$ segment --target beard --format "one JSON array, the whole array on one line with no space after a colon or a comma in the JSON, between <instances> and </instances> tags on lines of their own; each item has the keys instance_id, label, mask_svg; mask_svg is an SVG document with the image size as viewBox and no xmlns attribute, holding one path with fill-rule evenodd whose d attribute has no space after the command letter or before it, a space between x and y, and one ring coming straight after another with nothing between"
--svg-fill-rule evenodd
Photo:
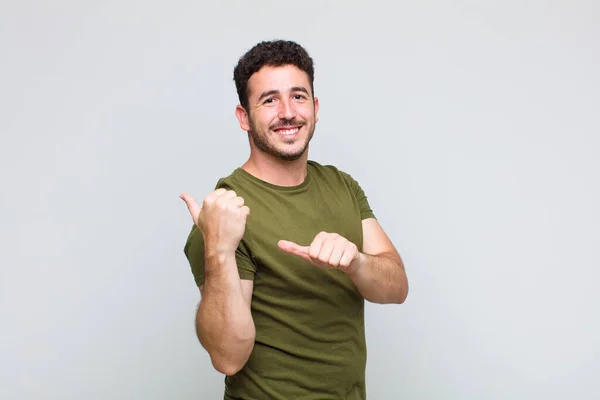
<instances>
[{"instance_id":1,"label":"beard","mask_svg":"<svg viewBox=\"0 0 600 400\"><path fill-rule=\"evenodd\" d=\"M309 143L314 135L315 123L309 128L308 136L302 146L297 150L292 150L293 142L286 142L279 148L269 140L269 136L266 132L261 132L256 126L253 120L249 117L250 127L248 133L252 141L258 149L265 153L285 161L293 161L299 159L307 150ZM300 120L294 118L289 120L282 120L277 124L269 128L269 132L275 129L290 127L300 127L301 130L307 125L306 121ZM287 151L284 149L287 144L291 148Z\"/></svg>"}]
</instances>

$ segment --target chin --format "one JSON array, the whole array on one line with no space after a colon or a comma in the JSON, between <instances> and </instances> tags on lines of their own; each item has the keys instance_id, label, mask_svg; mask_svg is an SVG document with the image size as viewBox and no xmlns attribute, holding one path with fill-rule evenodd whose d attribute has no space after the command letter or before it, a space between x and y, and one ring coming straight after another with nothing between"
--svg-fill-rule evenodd
<instances>
[{"instance_id":1,"label":"chin","mask_svg":"<svg viewBox=\"0 0 600 400\"><path fill-rule=\"evenodd\" d=\"M285 155L280 154L279 156L280 160L292 162L290 161L295 161L302 157L302 154L283 154Z\"/></svg>"},{"instance_id":2,"label":"chin","mask_svg":"<svg viewBox=\"0 0 600 400\"><path fill-rule=\"evenodd\" d=\"M278 157L283 160L288 161L294 161L300 158L306 153L307 149L302 149L304 150L293 152L279 152Z\"/></svg>"}]
</instances>

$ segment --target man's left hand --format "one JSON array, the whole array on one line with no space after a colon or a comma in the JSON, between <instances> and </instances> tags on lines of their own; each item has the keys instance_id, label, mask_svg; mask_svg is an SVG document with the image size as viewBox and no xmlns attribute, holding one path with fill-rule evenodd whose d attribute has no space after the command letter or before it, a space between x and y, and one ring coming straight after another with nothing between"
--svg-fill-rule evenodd
<instances>
[{"instance_id":1,"label":"man's left hand","mask_svg":"<svg viewBox=\"0 0 600 400\"><path fill-rule=\"evenodd\" d=\"M290 254L298 256L318 267L331 269L336 268L348 273L357 270L362 262L362 255L358 250L356 245L340 235L336 233L319 232L309 246L301 246L293 242L282 240L278 241L278 247L282 250Z\"/></svg>"}]
</instances>

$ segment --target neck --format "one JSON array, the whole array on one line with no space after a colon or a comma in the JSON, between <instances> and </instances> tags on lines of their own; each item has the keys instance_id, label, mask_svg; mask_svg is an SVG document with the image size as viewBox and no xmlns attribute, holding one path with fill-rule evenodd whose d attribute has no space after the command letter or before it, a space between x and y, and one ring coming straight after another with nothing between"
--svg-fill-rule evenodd
<instances>
[{"instance_id":1,"label":"neck","mask_svg":"<svg viewBox=\"0 0 600 400\"><path fill-rule=\"evenodd\" d=\"M297 186L305 181L307 170L308 150L301 157L296 160L290 161L282 160L272 156L251 154L247 162L242 165L242 169L261 180L277 186Z\"/></svg>"}]
</instances>

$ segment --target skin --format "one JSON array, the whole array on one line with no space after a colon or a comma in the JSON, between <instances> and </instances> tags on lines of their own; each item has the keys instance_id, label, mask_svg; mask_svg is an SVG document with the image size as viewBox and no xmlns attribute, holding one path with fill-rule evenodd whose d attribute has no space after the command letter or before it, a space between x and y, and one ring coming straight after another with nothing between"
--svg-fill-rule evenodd
<instances>
[{"instance_id":1,"label":"skin","mask_svg":"<svg viewBox=\"0 0 600 400\"><path fill-rule=\"evenodd\" d=\"M252 351L255 337L255 329L250 309L254 281L240 279L235 261L235 251L244 233L247 216L251 211L234 191L219 189L206 196L201 207L189 194L182 194L193 220L203 234L206 252L205 283L200 288L201 298L196 317L196 327L200 342L210 355L214 368L227 375L233 375L243 368ZM241 168L262 180L280 186L295 186L303 182L306 176L309 144L313 136L318 119L319 101L313 96L308 75L294 66L263 67L248 80L248 109L238 105L234 111L241 128L249 134L250 156ZM370 218L362 221L364 239L361 253L356 245L335 232L320 232L311 243L299 244L282 239L278 244L279 249L308 261L307 268L337 268L346 273L366 300L381 304L405 302L408 292L408 282L403 263L393 244L376 219ZM283 135L285 130L292 135Z\"/></svg>"},{"instance_id":2,"label":"skin","mask_svg":"<svg viewBox=\"0 0 600 400\"><path fill-rule=\"evenodd\" d=\"M312 95L310 82L307 74L292 65L282 67L264 67L252 76L248 83L249 101L248 111L238 104L235 113L242 130L248 132L250 143L250 156L242 168L261 179L282 186L294 186L299 184L305 179L309 145L313 136L318 118L319 100ZM299 127L298 132L291 136L283 136L278 133L281 128Z\"/></svg>"}]
</instances>

